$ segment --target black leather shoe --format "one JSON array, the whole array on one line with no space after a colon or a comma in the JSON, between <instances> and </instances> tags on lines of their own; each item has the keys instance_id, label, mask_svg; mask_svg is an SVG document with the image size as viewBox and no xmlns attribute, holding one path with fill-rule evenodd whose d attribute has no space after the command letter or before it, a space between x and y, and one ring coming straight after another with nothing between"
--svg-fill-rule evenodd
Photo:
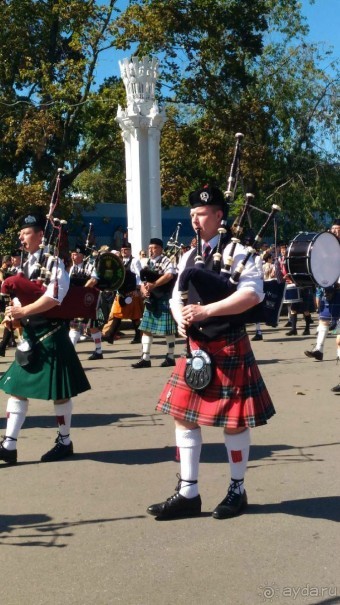
<instances>
[{"instance_id":1,"label":"black leather shoe","mask_svg":"<svg viewBox=\"0 0 340 605\"><path fill-rule=\"evenodd\" d=\"M3 445L3 444L4 439L0 444L0 460L2 460L6 463L10 465L14 465L17 464L17 449L11 450L7 450Z\"/></svg>"},{"instance_id":2,"label":"black leather shoe","mask_svg":"<svg viewBox=\"0 0 340 605\"><path fill-rule=\"evenodd\" d=\"M109 335L105 335L107 336L102 336L102 341L107 342L110 344L113 344L114 340L114 337Z\"/></svg>"},{"instance_id":3,"label":"black leather shoe","mask_svg":"<svg viewBox=\"0 0 340 605\"><path fill-rule=\"evenodd\" d=\"M231 518L236 516L242 512L246 507L248 503L246 491L241 494L237 489L237 482L233 480L229 487L228 492L226 496L214 510L212 514L213 518L218 519L222 519Z\"/></svg>"},{"instance_id":4,"label":"black leather shoe","mask_svg":"<svg viewBox=\"0 0 340 605\"><path fill-rule=\"evenodd\" d=\"M339 393L340 395L340 382L339 384L332 388L331 387L331 391L335 393Z\"/></svg>"},{"instance_id":5,"label":"black leather shoe","mask_svg":"<svg viewBox=\"0 0 340 605\"><path fill-rule=\"evenodd\" d=\"M4 347L0 345L0 357L5 357L6 353L6 347Z\"/></svg>"},{"instance_id":6,"label":"black leather shoe","mask_svg":"<svg viewBox=\"0 0 340 605\"><path fill-rule=\"evenodd\" d=\"M252 339L252 341L259 341L263 340L263 336L262 333L256 332L256 333Z\"/></svg>"},{"instance_id":7,"label":"black leather shoe","mask_svg":"<svg viewBox=\"0 0 340 605\"><path fill-rule=\"evenodd\" d=\"M322 361L323 359L323 353L317 349L310 351L304 351L304 353L307 357L317 359L315 360Z\"/></svg>"},{"instance_id":8,"label":"black leather shoe","mask_svg":"<svg viewBox=\"0 0 340 605\"><path fill-rule=\"evenodd\" d=\"M176 364L176 363L175 359L171 358L167 355L164 360L160 365L160 367L166 367L175 366Z\"/></svg>"},{"instance_id":9,"label":"black leather shoe","mask_svg":"<svg viewBox=\"0 0 340 605\"><path fill-rule=\"evenodd\" d=\"M64 445L59 435L58 436L55 441L56 445L54 447L41 457L41 462L49 462L58 461L64 459L73 455L74 454L72 441L69 445Z\"/></svg>"},{"instance_id":10,"label":"black leather shoe","mask_svg":"<svg viewBox=\"0 0 340 605\"><path fill-rule=\"evenodd\" d=\"M297 332L297 330L292 329L290 330L286 333L287 336L291 336L299 334Z\"/></svg>"},{"instance_id":11,"label":"black leather shoe","mask_svg":"<svg viewBox=\"0 0 340 605\"><path fill-rule=\"evenodd\" d=\"M305 335L310 335L310 331L308 327L306 327L303 332L302 334Z\"/></svg>"},{"instance_id":12,"label":"black leather shoe","mask_svg":"<svg viewBox=\"0 0 340 605\"><path fill-rule=\"evenodd\" d=\"M188 499L176 492L176 493L165 501L161 503L150 505L146 512L160 519L171 519L198 516L201 514L201 499L199 495L193 498Z\"/></svg>"},{"instance_id":13,"label":"black leather shoe","mask_svg":"<svg viewBox=\"0 0 340 605\"><path fill-rule=\"evenodd\" d=\"M130 342L130 344L141 344L141 337L137 337L133 338Z\"/></svg>"},{"instance_id":14,"label":"black leather shoe","mask_svg":"<svg viewBox=\"0 0 340 605\"><path fill-rule=\"evenodd\" d=\"M140 361L136 363L131 365L131 367L135 369L146 368L150 368L151 366L151 361L149 360L141 359Z\"/></svg>"},{"instance_id":15,"label":"black leather shoe","mask_svg":"<svg viewBox=\"0 0 340 605\"><path fill-rule=\"evenodd\" d=\"M89 356L88 359L89 360L102 360L103 358L103 354L100 354L96 352L95 352Z\"/></svg>"}]
</instances>

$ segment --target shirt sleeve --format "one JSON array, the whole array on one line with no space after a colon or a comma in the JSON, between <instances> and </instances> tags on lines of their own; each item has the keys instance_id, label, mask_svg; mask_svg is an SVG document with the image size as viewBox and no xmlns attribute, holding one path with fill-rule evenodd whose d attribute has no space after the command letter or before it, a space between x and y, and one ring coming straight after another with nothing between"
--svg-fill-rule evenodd
<instances>
[{"instance_id":1,"label":"shirt sleeve","mask_svg":"<svg viewBox=\"0 0 340 605\"><path fill-rule=\"evenodd\" d=\"M238 290L247 289L251 290L257 294L261 302L264 298L263 285L263 280L262 271L256 263L254 257L250 257L247 262L244 269L241 274L237 289ZM233 274L238 265L245 257L247 252L243 245L237 244L233 260L231 273ZM231 244L228 244L223 254L223 258L226 259L229 253Z\"/></svg>"},{"instance_id":2,"label":"shirt sleeve","mask_svg":"<svg viewBox=\"0 0 340 605\"><path fill-rule=\"evenodd\" d=\"M43 296L46 296L54 300L57 300L60 305L68 291L70 283L70 278L68 273L66 272L64 264L62 260L58 258L58 262L57 266L54 265L51 272L51 277L50 282L46 289ZM56 280L58 285L57 292L57 299L55 296L55 286Z\"/></svg>"}]
</instances>

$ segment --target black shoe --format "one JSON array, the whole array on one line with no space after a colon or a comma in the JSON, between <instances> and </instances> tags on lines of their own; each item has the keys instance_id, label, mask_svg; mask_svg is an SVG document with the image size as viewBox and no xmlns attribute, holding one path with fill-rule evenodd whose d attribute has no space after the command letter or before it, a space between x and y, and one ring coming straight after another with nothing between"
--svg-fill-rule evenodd
<instances>
[{"instance_id":1,"label":"black shoe","mask_svg":"<svg viewBox=\"0 0 340 605\"><path fill-rule=\"evenodd\" d=\"M151 361L149 360L141 359L140 361L136 363L131 365L131 367L135 369L146 368L150 368L151 366Z\"/></svg>"},{"instance_id":2,"label":"black shoe","mask_svg":"<svg viewBox=\"0 0 340 605\"><path fill-rule=\"evenodd\" d=\"M323 359L323 353L317 349L310 351L304 351L304 353L307 357L317 359L315 360L322 361Z\"/></svg>"},{"instance_id":3,"label":"black shoe","mask_svg":"<svg viewBox=\"0 0 340 605\"><path fill-rule=\"evenodd\" d=\"M103 358L103 354L101 353L97 353L96 351L88 357L88 360L102 360Z\"/></svg>"},{"instance_id":4,"label":"black shoe","mask_svg":"<svg viewBox=\"0 0 340 605\"><path fill-rule=\"evenodd\" d=\"M171 358L167 355L166 356L164 360L160 365L160 367L166 367L175 366L176 364L176 363L175 359Z\"/></svg>"},{"instance_id":5,"label":"black shoe","mask_svg":"<svg viewBox=\"0 0 340 605\"><path fill-rule=\"evenodd\" d=\"M257 331L252 339L252 341L259 341L263 340L263 338L262 333L258 332Z\"/></svg>"},{"instance_id":6,"label":"black shoe","mask_svg":"<svg viewBox=\"0 0 340 605\"><path fill-rule=\"evenodd\" d=\"M73 445L71 441L69 445L64 445L59 434L55 441L56 445L54 447L41 457L41 462L49 462L58 461L71 456L74 454L73 449Z\"/></svg>"},{"instance_id":7,"label":"black shoe","mask_svg":"<svg viewBox=\"0 0 340 605\"><path fill-rule=\"evenodd\" d=\"M293 328L285 334L287 335L285 336L291 336L296 335L298 334L296 329L293 329Z\"/></svg>"},{"instance_id":8,"label":"black shoe","mask_svg":"<svg viewBox=\"0 0 340 605\"><path fill-rule=\"evenodd\" d=\"M310 332L309 327L306 327L303 332L302 334L305 335L310 335Z\"/></svg>"},{"instance_id":9,"label":"black shoe","mask_svg":"<svg viewBox=\"0 0 340 605\"><path fill-rule=\"evenodd\" d=\"M154 516L159 519L171 519L198 516L201 514L201 500L200 495L193 498L186 498L179 494L180 485L182 480L178 474L177 476L179 480L176 489L176 493L165 501L157 504L150 505L147 510L147 513ZM198 482L196 481L187 482L195 485Z\"/></svg>"},{"instance_id":10,"label":"black shoe","mask_svg":"<svg viewBox=\"0 0 340 605\"><path fill-rule=\"evenodd\" d=\"M340 382L339 384L332 388L331 387L331 391L335 393L339 393L340 395Z\"/></svg>"},{"instance_id":11,"label":"black shoe","mask_svg":"<svg viewBox=\"0 0 340 605\"><path fill-rule=\"evenodd\" d=\"M0 357L5 357L6 351L6 347L0 346Z\"/></svg>"},{"instance_id":12,"label":"black shoe","mask_svg":"<svg viewBox=\"0 0 340 605\"><path fill-rule=\"evenodd\" d=\"M141 342L141 337L137 337L133 338L130 342L130 344L140 344Z\"/></svg>"},{"instance_id":13,"label":"black shoe","mask_svg":"<svg viewBox=\"0 0 340 605\"><path fill-rule=\"evenodd\" d=\"M229 487L228 492L226 496L222 501L214 510L212 514L213 518L218 519L224 519L234 517L241 513L246 507L248 503L246 491L241 494L237 489L238 482L236 480L232 480L232 482Z\"/></svg>"},{"instance_id":14,"label":"black shoe","mask_svg":"<svg viewBox=\"0 0 340 605\"><path fill-rule=\"evenodd\" d=\"M102 341L107 342L110 344L113 344L114 340L114 337L109 335L110 336L102 336Z\"/></svg>"},{"instance_id":15,"label":"black shoe","mask_svg":"<svg viewBox=\"0 0 340 605\"><path fill-rule=\"evenodd\" d=\"M17 449L11 450L7 450L3 445L4 440L5 442L5 437L2 442L0 444L0 460L2 460L8 464L13 465L17 464Z\"/></svg>"}]
</instances>

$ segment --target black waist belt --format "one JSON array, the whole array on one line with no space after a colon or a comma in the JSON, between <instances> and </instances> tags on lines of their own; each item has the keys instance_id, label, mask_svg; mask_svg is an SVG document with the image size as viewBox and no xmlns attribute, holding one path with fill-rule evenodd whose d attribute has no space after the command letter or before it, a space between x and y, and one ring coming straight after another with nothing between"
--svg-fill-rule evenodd
<instances>
[{"instance_id":1,"label":"black waist belt","mask_svg":"<svg viewBox=\"0 0 340 605\"><path fill-rule=\"evenodd\" d=\"M51 330L55 327L63 325L65 322L65 320L59 319L47 318L42 315L33 315L27 318L23 318L19 321L23 327L40 328L47 327L51 326Z\"/></svg>"}]
</instances>

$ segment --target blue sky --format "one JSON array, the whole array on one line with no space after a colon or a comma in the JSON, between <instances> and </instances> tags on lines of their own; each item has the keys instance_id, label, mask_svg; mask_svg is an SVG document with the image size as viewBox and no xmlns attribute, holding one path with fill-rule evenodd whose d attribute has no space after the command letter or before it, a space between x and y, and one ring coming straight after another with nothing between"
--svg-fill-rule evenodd
<instances>
[{"instance_id":1,"label":"blue sky","mask_svg":"<svg viewBox=\"0 0 340 605\"><path fill-rule=\"evenodd\" d=\"M308 0L301 0L302 8L302 13L307 19L308 24L310 28L309 40L312 42L321 42L334 47L334 53L339 59L340 55L340 0L315 0L315 4L311 5ZM96 72L96 82L98 86L102 82L104 78L113 75L120 76L118 61L129 56L128 52L111 51L102 56L99 62ZM119 4L125 4L123 0Z\"/></svg>"}]
</instances>

